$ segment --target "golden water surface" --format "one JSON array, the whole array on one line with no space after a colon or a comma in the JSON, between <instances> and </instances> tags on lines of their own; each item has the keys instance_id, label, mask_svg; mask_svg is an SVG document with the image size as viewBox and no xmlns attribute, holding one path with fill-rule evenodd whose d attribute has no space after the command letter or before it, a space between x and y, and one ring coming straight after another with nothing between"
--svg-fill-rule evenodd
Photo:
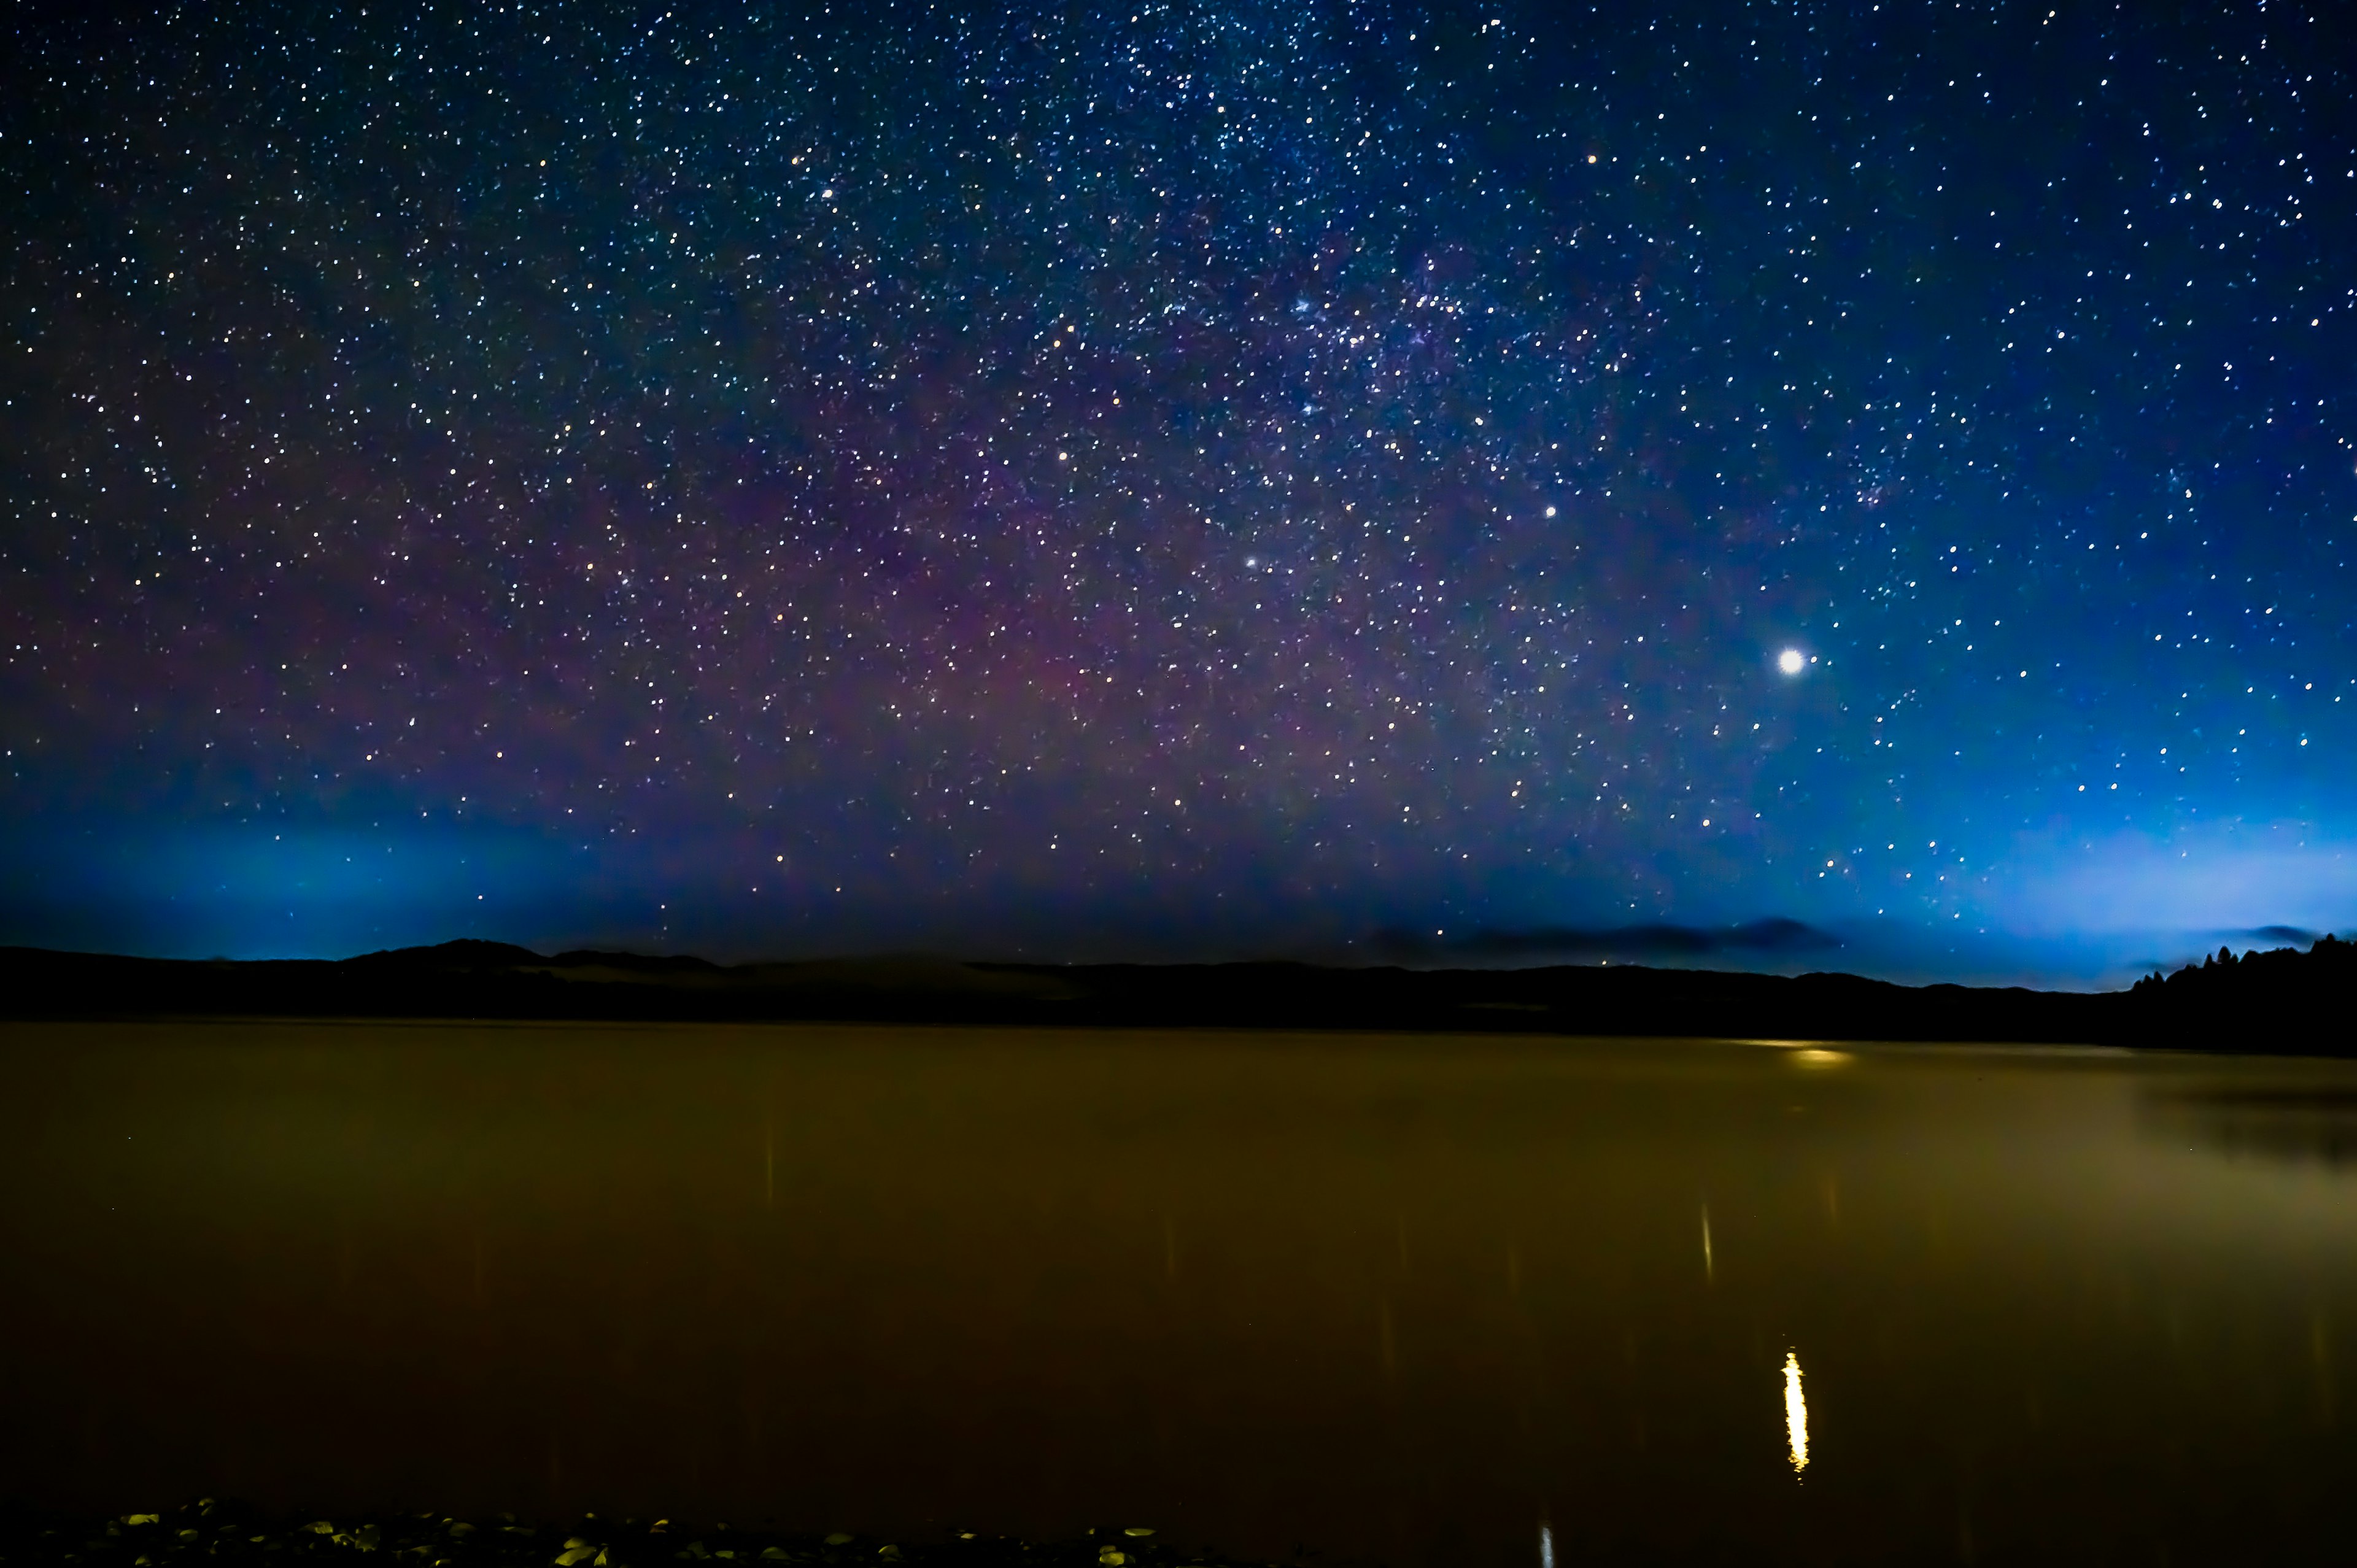
<instances>
[{"instance_id":1,"label":"golden water surface","mask_svg":"<svg viewBox=\"0 0 2357 1568\"><path fill-rule=\"evenodd\" d=\"M121 1510L212 1494L303 1510L653 1514L919 1540L958 1529L1040 1536L1129 1524L1234 1556L1393 1563L2302 1561L2357 1537L2357 1067L2190 1057L1686 1042L775 1027L209 1023L0 1026L0 1500Z\"/></svg>"}]
</instances>

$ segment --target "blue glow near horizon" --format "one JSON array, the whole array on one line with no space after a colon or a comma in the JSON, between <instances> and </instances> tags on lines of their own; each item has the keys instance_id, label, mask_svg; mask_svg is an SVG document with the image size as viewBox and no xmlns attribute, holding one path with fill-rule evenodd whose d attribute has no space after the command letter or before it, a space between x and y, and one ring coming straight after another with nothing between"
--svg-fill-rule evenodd
<instances>
[{"instance_id":1,"label":"blue glow near horizon","mask_svg":"<svg viewBox=\"0 0 2357 1568\"><path fill-rule=\"evenodd\" d=\"M645 853L561 843L520 830L431 823L389 827L247 822L109 832L85 824L45 834L36 853L18 842L0 864L8 912L0 940L26 945L101 949L175 957L326 958L471 936L540 948L600 944L698 952L723 960L819 956L857 950L921 950L974 958L1240 957L1273 951L1337 961L1390 961L1343 927L1325 944L1286 946L1287 920L1230 947L1185 943L1186 915L1140 906L1130 921L1104 921L1093 947L1058 940L1071 920L1051 903L1028 909L912 907L893 921L826 918L823 896L761 901L672 845L664 854L671 900L646 897L652 875ZM2132 839L2092 849L2057 873L2051 865L1946 922L1866 918L1838 908L1822 926L1828 943L1784 952L1721 946L1687 954L1659 948L1555 956L1540 948L1502 958L1437 946L1417 962L1624 961L1784 972L1833 968L1900 980L2102 987L2216 950L2304 944L2313 934L2357 927L2348 855L2255 835L2245 843L2228 834L2176 849Z\"/></svg>"},{"instance_id":2,"label":"blue glow near horizon","mask_svg":"<svg viewBox=\"0 0 2357 1568\"><path fill-rule=\"evenodd\" d=\"M48 834L37 844L17 843L3 864L9 899L6 939L24 945L102 946L162 957L317 958L508 931L581 886L578 854L525 832L427 824L400 827L212 823L109 830L86 825Z\"/></svg>"}]
</instances>

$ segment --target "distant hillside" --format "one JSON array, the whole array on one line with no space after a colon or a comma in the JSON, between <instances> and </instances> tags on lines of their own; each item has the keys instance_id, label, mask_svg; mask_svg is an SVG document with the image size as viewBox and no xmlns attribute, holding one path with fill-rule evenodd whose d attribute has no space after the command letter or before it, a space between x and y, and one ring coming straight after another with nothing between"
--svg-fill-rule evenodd
<instances>
[{"instance_id":1,"label":"distant hillside","mask_svg":"<svg viewBox=\"0 0 2357 1568\"><path fill-rule=\"evenodd\" d=\"M0 1015L14 1017L210 1015L685 1020L808 1020L1111 1026L1176 1026L2107 1044L2247 1052L2356 1055L2357 945L2325 937L2311 950L2219 956L2166 977L2155 974L2126 992L2089 994L1946 985L1907 987L1836 972L1785 977L1697 970L1583 966L1512 969L1334 968L1277 962L1205 965L1022 965L904 957L724 966L698 959L581 950L547 956L517 946L470 940L328 961L191 961L0 948Z\"/></svg>"}]
</instances>

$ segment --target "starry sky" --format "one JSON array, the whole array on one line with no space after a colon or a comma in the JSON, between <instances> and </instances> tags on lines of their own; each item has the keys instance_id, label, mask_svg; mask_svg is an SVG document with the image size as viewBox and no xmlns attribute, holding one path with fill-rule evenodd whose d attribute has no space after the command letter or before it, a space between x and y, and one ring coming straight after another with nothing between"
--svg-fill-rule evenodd
<instances>
[{"instance_id":1,"label":"starry sky","mask_svg":"<svg viewBox=\"0 0 2357 1568\"><path fill-rule=\"evenodd\" d=\"M18 8L0 105L0 940L178 954L332 954L463 935L769 957L888 949L1028 957L1360 956L1610 951L1621 928L1683 931L1680 960L2093 983L2249 927L2356 925L2357 94L2347 33L2316 3L1454 5L1366 0L757 5L371 5Z\"/></svg>"}]
</instances>

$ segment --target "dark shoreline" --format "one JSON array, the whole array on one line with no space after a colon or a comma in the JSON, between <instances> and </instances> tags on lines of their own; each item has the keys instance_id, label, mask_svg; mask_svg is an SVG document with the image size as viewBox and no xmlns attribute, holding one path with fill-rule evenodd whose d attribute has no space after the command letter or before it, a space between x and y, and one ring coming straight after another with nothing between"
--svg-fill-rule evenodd
<instances>
[{"instance_id":1,"label":"dark shoreline","mask_svg":"<svg viewBox=\"0 0 2357 1568\"><path fill-rule=\"evenodd\" d=\"M940 1564L943 1568L992 1568L1018 1563L1041 1568L1239 1568L1238 1561L1170 1550L1152 1529L1099 1528L1073 1537L1033 1541L952 1530L948 1540L896 1541L840 1532L825 1535L673 1520L606 1520L591 1513L566 1526L517 1520L512 1514L467 1520L427 1509L325 1520L310 1514L276 1515L207 1498L175 1509L98 1517L21 1509L0 1510L0 1563L121 1564L125 1568L176 1563L285 1563L291 1559L351 1562L413 1559L432 1568L641 1568L657 1563L790 1563L843 1568L856 1564Z\"/></svg>"},{"instance_id":2,"label":"dark shoreline","mask_svg":"<svg viewBox=\"0 0 2357 1568\"><path fill-rule=\"evenodd\" d=\"M1118 1028L1163 1027L2098 1045L2268 1054L2357 1055L2357 944L2325 937L2306 951L2285 948L2151 977L2126 991L2086 993L1951 985L1905 986L1838 972L1781 976L1717 971L1586 965L1503 969L1338 968L1293 963L1033 965L902 957L722 967L699 959L586 951L546 956L501 943L460 941L335 961L182 961L0 948L0 1015L16 1019L223 1016L716 1022L852 1022Z\"/></svg>"}]
</instances>

